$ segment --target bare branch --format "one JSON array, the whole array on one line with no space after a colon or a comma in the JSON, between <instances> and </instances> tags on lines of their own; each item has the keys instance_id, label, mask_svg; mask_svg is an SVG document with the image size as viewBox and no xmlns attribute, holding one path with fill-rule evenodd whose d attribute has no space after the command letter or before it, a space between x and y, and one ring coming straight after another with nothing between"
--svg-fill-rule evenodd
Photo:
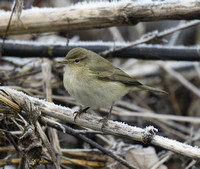
<instances>
[{"instance_id":1,"label":"bare branch","mask_svg":"<svg viewBox=\"0 0 200 169\"><path fill-rule=\"evenodd\" d=\"M194 85L186 79L179 73L168 67L163 63L158 64L160 65L160 67L173 77L178 80L181 84L191 91L192 93L200 98L200 92L199 88Z\"/></svg>"},{"instance_id":2,"label":"bare branch","mask_svg":"<svg viewBox=\"0 0 200 169\"><path fill-rule=\"evenodd\" d=\"M23 10L20 17L21 25L18 21L18 17L14 15L7 35L12 35L30 33L50 32L59 31L70 31L87 29L98 28L102 28L116 26L129 25L133 25L139 22L144 21L152 21L168 19L199 19L200 13L200 5L199 0L181 1L182 0L166 1L135 1L128 0L124 1L120 1L104 2L80 4L74 6L59 8L54 8L38 9L34 8L29 10ZM0 37L4 34L10 16L10 12L1 12Z\"/></svg>"},{"instance_id":3,"label":"bare branch","mask_svg":"<svg viewBox=\"0 0 200 169\"><path fill-rule=\"evenodd\" d=\"M113 46L114 44L113 42L83 42L69 43L69 46L66 46L66 43L48 43L48 44L33 42L25 41L19 42L21 41L5 41L4 50L4 56L26 57L49 57L47 58L64 57L68 53L70 49L77 47L82 47L93 51L99 53L110 49L110 46ZM199 46L193 46L189 47L185 46L174 46L152 45L138 45L138 46L117 52L115 52L111 55L114 57L123 58L133 58L149 60L169 60L190 61L200 61ZM131 43L125 43L115 42L115 47L116 48L122 48L131 45ZM1 40L0 43L1 46Z\"/></svg>"},{"instance_id":4,"label":"bare branch","mask_svg":"<svg viewBox=\"0 0 200 169\"><path fill-rule=\"evenodd\" d=\"M186 23L181 24L175 27L170 28L160 32L156 31L150 32L144 35L139 39L133 42L126 46L120 48L114 49L114 48L109 51L106 51L102 53L105 55L109 55L111 53L118 52L132 47L136 46L140 44L149 42L155 39L158 39L173 33L178 31L181 30L191 27L195 25L198 25L200 22L200 21L196 20L194 21L193 21Z\"/></svg>"}]
</instances>

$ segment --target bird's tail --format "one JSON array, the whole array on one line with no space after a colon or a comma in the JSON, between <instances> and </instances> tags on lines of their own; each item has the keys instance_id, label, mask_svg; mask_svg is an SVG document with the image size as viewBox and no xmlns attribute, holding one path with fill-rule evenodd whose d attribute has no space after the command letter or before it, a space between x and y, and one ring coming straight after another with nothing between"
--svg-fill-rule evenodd
<instances>
[{"instance_id":1,"label":"bird's tail","mask_svg":"<svg viewBox=\"0 0 200 169\"><path fill-rule=\"evenodd\" d=\"M153 92L160 93L169 94L167 92L159 89L154 88L149 86L143 85L139 86L138 85L139 90L147 90Z\"/></svg>"}]
</instances>

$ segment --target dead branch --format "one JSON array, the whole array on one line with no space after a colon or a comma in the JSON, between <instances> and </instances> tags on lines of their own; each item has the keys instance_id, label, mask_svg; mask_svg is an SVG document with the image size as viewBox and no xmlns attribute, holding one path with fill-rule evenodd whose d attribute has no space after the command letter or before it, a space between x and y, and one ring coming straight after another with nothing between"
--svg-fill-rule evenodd
<instances>
[{"instance_id":1,"label":"dead branch","mask_svg":"<svg viewBox=\"0 0 200 169\"><path fill-rule=\"evenodd\" d=\"M195 159L200 159L200 149L196 147L193 147L189 145L160 136L154 134L154 128L148 128L144 129L127 125L123 123L117 122L110 120L104 129L104 132L115 135L127 137L134 140L143 141L141 142L147 141L151 144L156 145L179 154ZM14 101L21 107L23 107L28 104L28 100L29 101L36 107L38 111L41 111L42 115L53 117L66 122L75 124L80 125L78 126L87 127L96 130L101 130L101 125L99 122L100 118L98 117L86 114L82 115L81 117L76 120L76 123L74 121L73 111L70 109L65 107L59 106L49 102L28 96L23 93L7 87L0 87L0 90L8 95L12 98L12 101ZM37 117L34 114L33 117ZM27 110L27 105L26 108Z\"/></svg>"},{"instance_id":2,"label":"dead branch","mask_svg":"<svg viewBox=\"0 0 200 169\"><path fill-rule=\"evenodd\" d=\"M161 63L159 64L162 69L163 69L173 77L176 79L184 86L188 89L194 94L199 97L200 97L200 92L199 88L194 85L188 81L188 80L183 77L185 76L183 76L177 72L168 67L163 63Z\"/></svg>"},{"instance_id":3,"label":"dead branch","mask_svg":"<svg viewBox=\"0 0 200 169\"><path fill-rule=\"evenodd\" d=\"M79 139L81 139L86 142L92 146L97 148L105 154L111 157L128 168L131 169L137 169L137 167L128 162L118 155L112 151L108 149L103 148L102 146L98 144L94 141L81 134L80 134L75 130L70 127L63 124L64 129L65 127L66 132L78 138ZM47 125L56 129L62 131L61 128L54 126L56 125L52 125L48 123L47 124Z\"/></svg>"},{"instance_id":4,"label":"dead branch","mask_svg":"<svg viewBox=\"0 0 200 169\"><path fill-rule=\"evenodd\" d=\"M199 124L200 122L200 118L196 117L188 117L173 115L158 114L158 113L146 110L139 111L139 113L137 112L129 111L125 109L123 109L123 113L122 113L118 111L114 111L111 113L119 116L128 117L136 117L149 119L164 120L171 120L179 122L186 122L194 124ZM121 108L117 108L118 110L122 110Z\"/></svg>"},{"instance_id":5,"label":"dead branch","mask_svg":"<svg viewBox=\"0 0 200 169\"><path fill-rule=\"evenodd\" d=\"M53 8L39 9L35 8L28 10L23 10L20 17L21 22L19 22L17 15L13 16L8 33L8 35L12 35L30 33L50 32L59 31L68 31L88 29L97 28L102 28L114 26L133 25L139 22L144 21L152 21L168 19L199 19L200 13L200 5L199 0L181 1L182 0L166 1L150 1L138 2L127 0L128 1L117 2L119 1L92 3L78 4L74 6L59 8ZM7 24L9 20L10 16L10 12L1 12L0 36L2 36L6 30Z\"/></svg>"},{"instance_id":6,"label":"dead branch","mask_svg":"<svg viewBox=\"0 0 200 169\"><path fill-rule=\"evenodd\" d=\"M111 46L114 46L114 42L85 42L71 43L67 47L65 43L51 43L47 44L27 41L5 41L4 48L4 56L26 57L43 57L52 58L61 57L65 57L69 50L76 47L82 47L99 53L110 49ZM175 46L153 45L148 45L139 45L138 46L117 52L112 53L112 57L125 58L134 58L148 60L169 60L190 61L200 61L199 52L199 47L197 46L190 47L184 46ZM125 43L115 42L115 43L115 48L122 48L130 45L132 43ZM0 43L1 46L1 40Z\"/></svg>"},{"instance_id":7,"label":"dead branch","mask_svg":"<svg viewBox=\"0 0 200 169\"><path fill-rule=\"evenodd\" d=\"M187 22L189 23L184 23L174 27L167 29L164 30L160 32L156 31L150 32L144 35L139 39L135 41L130 43L129 45L119 48L115 49L115 48L109 50L111 51L104 51L103 53L104 57L106 55L110 55L112 53L121 51L138 45L140 44L149 42L155 39L159 39L163 37L171 34L180 30L181 30L191 27L195 25L198 25L200 22L200 21L196 20L195 21Z\"/></svg>"}]
</instances>

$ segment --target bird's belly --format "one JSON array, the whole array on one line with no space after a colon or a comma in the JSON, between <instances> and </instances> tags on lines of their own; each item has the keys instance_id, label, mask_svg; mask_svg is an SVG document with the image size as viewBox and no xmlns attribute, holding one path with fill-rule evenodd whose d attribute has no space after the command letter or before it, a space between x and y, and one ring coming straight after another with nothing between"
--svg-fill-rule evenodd
<instances>
[{"instance_id":1,"label":"bird's belly","mask_svg":"<svg viewBox=\"0 0 200 169\"><path fill-rule=\"evenodd\" d=\"M85 106L92 107L106 107L111 105L116 101L118 100L127 93L125 88L123 84L115 82L109 82L105 81L105 82L100 80L87 77L84 77L80 78L65 78L64 80L64 84L65 88L69 93L72 97L74 97L77 101Z\"/></svg>"}]
</instances>

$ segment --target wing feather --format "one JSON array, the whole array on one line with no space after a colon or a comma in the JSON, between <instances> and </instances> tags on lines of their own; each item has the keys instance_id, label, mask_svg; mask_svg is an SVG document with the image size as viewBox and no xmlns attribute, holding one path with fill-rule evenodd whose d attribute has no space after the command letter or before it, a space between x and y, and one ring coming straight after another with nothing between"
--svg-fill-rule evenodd
<instances>
[{"instance_id":1,"label":"wing feather","mask_svg":"<svg viewBox=\"0 0 200 169\"><path fill-rule=\"evenodd\" d=\"M116 67L111 63L107 60L93 52L91 52L91 57L95 58L91 60L90 64L87 64L88 67L91 73L95 76L100 80L109 81L114 81L122 83L128 85L135 85L139 86L142 85L141 83L137 81L126 73L120 69Z\"/></svg>"},{"instance_id":2,"label":"wing feather","mask_svg":"<svg viewBox=\"0 0 200 169\"><path fill-rule=\"evenodd\" d=\"M137 81L126 73L120 69L115 67L112 65L104 65L106 66L99 65L101 66L91 67L89 68L93 75L95 75L99 80L108 81L114 81L122 83L128 85L138 85L136 86L142 85L141 83ZM107 67L108 66L110 67Z\"/></svg>"}]
</instances>

